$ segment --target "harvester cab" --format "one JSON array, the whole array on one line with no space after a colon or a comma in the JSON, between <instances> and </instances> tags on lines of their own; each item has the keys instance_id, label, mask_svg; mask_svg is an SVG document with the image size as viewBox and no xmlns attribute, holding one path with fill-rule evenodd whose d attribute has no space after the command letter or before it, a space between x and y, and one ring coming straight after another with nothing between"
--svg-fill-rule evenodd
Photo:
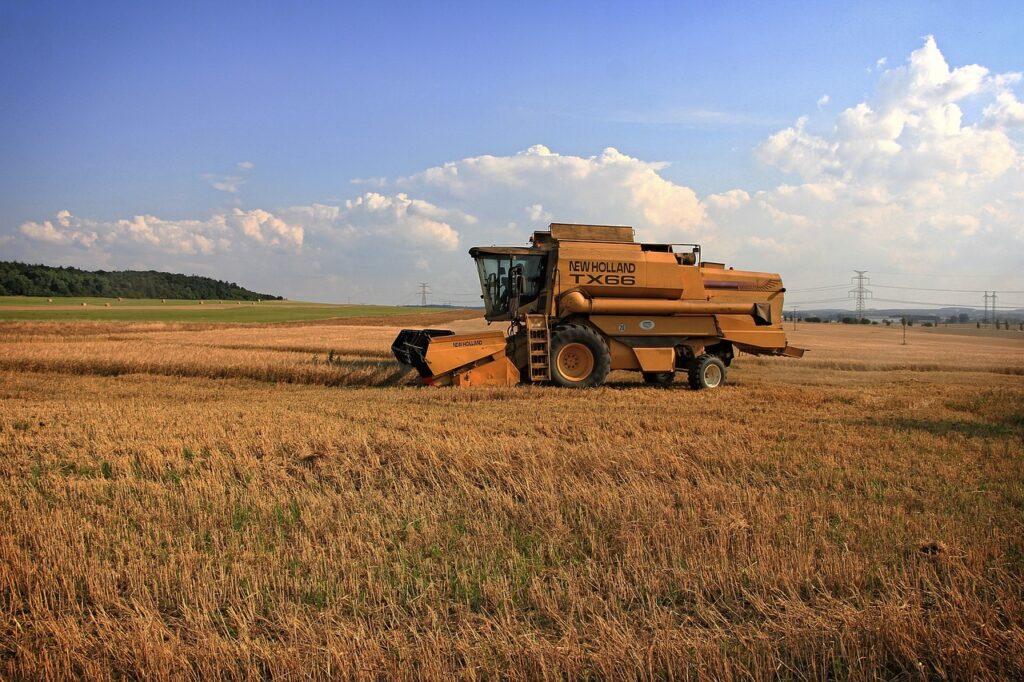
<instances>
[{"instance_id":1,"label":"harvester cab","mask_svg":"<svg viewBox=\"0 0 1024 682\"><path fill-rule=\"evenodd\" d=\"M778 274L728 269L722 263L701 262L699 245L635 243L631 227L552 223L548 231L535 231L529 247L475 247L469 251L476 263L487 322L509 322L507 333L496 331L458 335L448 330L402 330L391 348L399 362L417 370L423 384L468 386L549 383L567 387L599 386L611 370L639 370L647 383L665 386L681 371L694 389L720 387L737 350L751 354L801 357L804 351L788 345L781 325L784 288Z\"/></svg>"},{"instance_id":2,"label":"harvester cab","mask_svg":"<svg viewBox=\"0 0 1024 682\"><path fill-rule=\"evenodd\" d=\"M520 308L536 303L544 289L546 282L548 254L524 248L475 247L469 251L477 266L485 309L485 318L489 321L513 321L518 319Z\"/></svg>"}]
</instances>

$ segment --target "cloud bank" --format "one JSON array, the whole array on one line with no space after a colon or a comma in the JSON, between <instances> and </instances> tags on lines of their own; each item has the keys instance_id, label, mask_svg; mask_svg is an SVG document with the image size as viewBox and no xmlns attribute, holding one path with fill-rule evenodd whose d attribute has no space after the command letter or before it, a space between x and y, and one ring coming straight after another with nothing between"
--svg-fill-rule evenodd
<instances>
[{"instance_id":1,"label":"cloud bank","mask_svg":"<svg viewBox=\"0 0 1024 682\"><path fill-rule=\"evenodd\" d=\"M416 281L426 280L465 303L478 287L465 249L476 244L524 244L529 233L553 220L635 225L640 239L703 243L706 256L744 267L776 270L806 286L844 280L853 267L905 272L1016 272L1024 252L1024 166L1021 153L1024 106L1015 93L1020 73L994 73L979 64L950 67L931 36L902 65L879 72L873 95L831 116L837 102L827 96L807 105L813 113L770 135L753 150L754 161L786 180L765 188L732 188L703 196L665 177L666 163L636 158L611 147L591 156L563 154L539 144L511 155L481 155L444 163L404 177L352 182L374 188L341 202L246 210L236 207L200 220L168 220L146 215L109 222L93 221L62 211L51 219L20 224L12 241L35 260L188 269L229 277L296 298L389 302L409 300ZM208 176L216 188L235 194L242 188L243 176ZM239 171L248 173L253 164L241 161Z\"/></svg>"}]
</instances>

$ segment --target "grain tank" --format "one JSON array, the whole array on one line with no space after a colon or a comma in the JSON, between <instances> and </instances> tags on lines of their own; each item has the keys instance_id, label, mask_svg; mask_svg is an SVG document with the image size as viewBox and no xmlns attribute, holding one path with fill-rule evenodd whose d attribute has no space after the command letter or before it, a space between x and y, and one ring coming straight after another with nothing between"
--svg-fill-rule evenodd
<instances>
[{"instance_id":1,"label":"grain tank","mask_svg":"<svg viewBox=\"0 0 1024 682\"><path fill-rule=\"evenodd\" d=\"M402 330L392 347L397 360L418 370L422 383L437 385L507 385L520 382L549 383L566 387L590 387L602 384L611 370L639 371L647 383L662 386L672 383L677 373L684 374L692 388L715 388L722 385L737 351L758 355L802 356L803 350L788 345L782 326L784 288L779 274L736 270L715 262L702 261L700 247L693 244L647 244L635 242L632 227L553 223L548 230L535 232L528 247L477 247L469 250L477 265L487 321L508 323L507 333L455 334L446 330Z\"/></svg>"}]
</instances>

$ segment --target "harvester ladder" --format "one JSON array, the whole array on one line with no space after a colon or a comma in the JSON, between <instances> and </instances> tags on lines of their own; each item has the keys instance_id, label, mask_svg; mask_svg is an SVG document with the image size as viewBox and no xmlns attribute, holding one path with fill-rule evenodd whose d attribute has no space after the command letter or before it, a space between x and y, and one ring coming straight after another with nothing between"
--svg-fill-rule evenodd
<instances>
[{"instance_id":1,"label":"harvester ladder","mask_svg":"<svg viewBox=\"0 0 1024 682\"><path fill-rule=\"evenodd\" d=\"M528 346L528 364L530 380L534 382L551 380L549 361L550 362L549 354L550 339L549 335L548 320L546 315L526 315L526 326Z\"/></svg>"}]
</instances>

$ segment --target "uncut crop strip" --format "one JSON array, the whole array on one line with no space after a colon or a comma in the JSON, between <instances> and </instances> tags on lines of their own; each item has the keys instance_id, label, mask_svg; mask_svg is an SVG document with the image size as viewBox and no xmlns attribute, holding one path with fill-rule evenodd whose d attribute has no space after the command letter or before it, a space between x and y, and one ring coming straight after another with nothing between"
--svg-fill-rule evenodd
<instances>
[{"instance_id":1,"label":"uncut crop strip","mask_svg":"<svg viewBox=\"0 0 1024 682\"><path fill-rule=\"evenodd\" d=\"M402 380L409 372L378 352L351 351L337 354L328 362L329 350L317 353L271 350L201 347L153 341L80 341L72 344L42 343L37 340L30 343L3 343L3 355L0 359L0 368L11 371L22 371L109 376L136 374L209 378L240 378L291 383L316 384L331 386L360 385L388 385Z\"/></svg>"}]
</instances>

